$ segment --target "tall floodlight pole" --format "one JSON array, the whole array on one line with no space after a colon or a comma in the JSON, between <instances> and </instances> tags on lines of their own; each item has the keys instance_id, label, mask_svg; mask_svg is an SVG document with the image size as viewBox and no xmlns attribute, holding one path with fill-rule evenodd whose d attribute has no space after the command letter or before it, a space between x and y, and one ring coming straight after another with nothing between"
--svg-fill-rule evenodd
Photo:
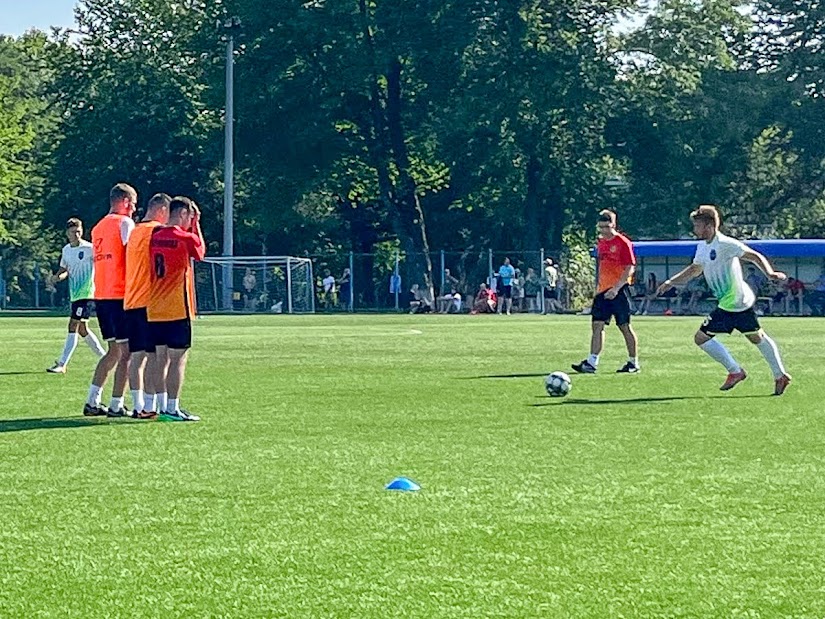
<instances>
[{"instance_id":1,"label":"tall floodlight pole","mask_svg":"<svg viewBox=\"0 0 825 619\"><path fill-rule=\"evenodd\" d=\"M221 24L224 34L223 38L226 42L226 87L225 141L224 176L224 201L223 256L227 258L234 256L234 38L241 26L240 18L234 17L229 17ZM233 291L234 287L233 266L230 259L223 267L223 309L227 311L231 310L233 305Z\"/></svg>"}]
</instances>

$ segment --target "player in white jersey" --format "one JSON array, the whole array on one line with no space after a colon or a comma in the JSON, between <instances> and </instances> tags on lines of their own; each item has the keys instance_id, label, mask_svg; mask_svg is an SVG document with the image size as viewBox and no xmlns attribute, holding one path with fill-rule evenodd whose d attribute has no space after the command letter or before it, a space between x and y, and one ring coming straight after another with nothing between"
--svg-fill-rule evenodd
<instances>
[{"instance_id":1,"label":"player in white jersey","mask_svg":"<svg viewBox=\"0 0 825 619\"><path fill-rule=\"evenodd\" d=\"M66 232L69 243L63 247L59 270L51 279L53 283L68 279L71 307L71 312L68 328L68 333L61 356L47 372L63 375L81 336L90 348L99 358L106 354L95 334L86 326L90 316L92 299L94 298L94 261L93 248L90 242L83 240L83 223L77 218L68 219Z\"/></svg>"},{"instance_id":2,"label":"player in white jersey","mask_svg":"<svg viewBox=\"0 0 825 619\"><path fill-rule=\"evenodd\" d=\"M785 280L787 275L775 270L764 256L738 241L719 232L720 220L719 214L715 206L703 205L691 213L694 234L700 239L692 264L673 277L662 283L656 292L661 295L671 288L704 274L710 288L718 299L718 306L706 319L695 335L694 342L728 370L728 377L720 389L726 392L747 377L745 370L738 364L724 345L713 337L719 333L731 334L735 328L758 348L770 366L774 377L774 395L782 395L792 380L784 368L777 345L762 329L754 309L756 294L744 280L740 259L752 263L761 269L771 280Z\"/></svg>"}]
</instances>

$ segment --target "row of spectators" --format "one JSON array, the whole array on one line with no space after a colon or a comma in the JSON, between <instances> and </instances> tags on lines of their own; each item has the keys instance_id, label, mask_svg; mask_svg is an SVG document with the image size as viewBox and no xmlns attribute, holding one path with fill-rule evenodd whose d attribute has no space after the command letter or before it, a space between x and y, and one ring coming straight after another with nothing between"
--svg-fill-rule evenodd
<instances>
[{"instance_id":1,"label":"row of spectators","mask_svg":"<svg viewBox=\"0 0 825 619\"><path fill-rule=\"evenodd\" d=\"M758 270L752 266L747 269L745 280L753 289L764 312L770 314L801 314L804 302L810 307L812 315L821 316L825 315L825 269L817 282L810 285L810 290L801 280L791 277L784 281L770 281ZM700 302L711 298L712 294L703 278L694 279L680 290L673 288L663 297L656 297L656 290L659 283L655 274L651 272L647 277L645 283L637 283L632 288L633 297L637 304L636 314L648 314L657 300L666 303L670 309L674 305L676 313L691 314L700 314Z\"/></svg>"}]
</instances>

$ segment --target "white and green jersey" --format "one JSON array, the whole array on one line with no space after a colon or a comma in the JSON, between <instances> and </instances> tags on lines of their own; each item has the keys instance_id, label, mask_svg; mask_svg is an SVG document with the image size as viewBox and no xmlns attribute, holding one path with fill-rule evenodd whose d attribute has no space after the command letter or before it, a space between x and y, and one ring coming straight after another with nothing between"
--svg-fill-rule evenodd
<instances>
[{"instance_id":1,"label":"white and green jersey","mask_svg":"<svg viewBox=\"0 0 825 619\"><path fill-rule=\"evenodd\" d=\"M94 299L94 256L92 243L82 240L76 248L69 244L65 245L62 251L60 266L68 271L68 281L71 301Z\"/></svg>"},{"instance_id":2,"label":"white and green jersey","mask_svg":"<svg viewBox=\"0 0 825 619\"><path fill-rule=\"evenodd\" d=\"M709 287L717 298L719 308L729 312L739 312L747 310L753 306L756 300L754 293L743 277L741 264L739 258L749 249L744 244L737 240L718 232L710 242L703 241L698 244L693 263L701 266Z\"/></svg>"}]
</instances>

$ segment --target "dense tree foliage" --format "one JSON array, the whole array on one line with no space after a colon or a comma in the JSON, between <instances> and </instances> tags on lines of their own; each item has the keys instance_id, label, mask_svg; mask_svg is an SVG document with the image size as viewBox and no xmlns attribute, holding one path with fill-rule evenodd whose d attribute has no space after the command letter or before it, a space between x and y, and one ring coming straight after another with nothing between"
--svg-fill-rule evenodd
<instances>
[{"instance_id":1,"label":"dense tree foliage","mask_svg":"<svg viewBox=\"0 0 825 619\"><path fill-rule=\"evenodd\" d=\"M816 0L764 0L744 6L729 0L663 0L632 28L616 26L642 4L633 0L312 0L300 3L286 0L80 0L74 30L0 39L0 246L5 265L47 256L45 230L58 229L70 214L93 220L104 211L108 186L128 180L146 197L157 190L194 195L203 206L213 251L220 251L224 105L224 39L220 24L229 15L243 21L236 47L236 251L248 254L292 254L401 248L424 277L432 268L425 256L428 249L560 249L571 234L590 233L595 212L604 206L618 209L623 227L636 236L680 235L686 231L684 213L699 202L718 202L732 224L764 233L795 236L825 233L825 109L825 13Z\"/></svg>"}]
</instances>

